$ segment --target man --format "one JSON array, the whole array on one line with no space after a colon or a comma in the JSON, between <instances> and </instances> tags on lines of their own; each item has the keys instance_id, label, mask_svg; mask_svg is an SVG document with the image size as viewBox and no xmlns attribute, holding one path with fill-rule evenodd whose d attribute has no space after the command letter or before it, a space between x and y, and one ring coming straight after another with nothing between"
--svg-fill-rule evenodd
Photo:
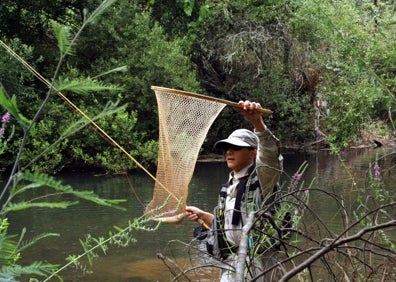
<instances>
[{"instance_id":1,"label":"man","mask_svg":"<svg viewBox=\"0 0 396 282\"><path fill-rule=\"evenodd\" d=\"M227 165L231 170L227 184L221 190L219 200L219 205L215 210L215 214L206 212L196 207L186 206L186 213L189 219L195 221L203 221L214 230L221 230L221 236L215 236L215 244L218 250L220 259L227 265L222 273L220 282L235 281L235 268L237 260L237 253L242 233L242 227L246 222L248 211L257 211L265 205L270 206L274 188L276 188L282 171L282 157L280 153L279 142L266 127L260 110L261 106L258 102L240 101L240 113L254 126L254 132L246 129L235 130L228 138L217 142L215 146L224 150ZM261 272L267 267L262 264L262 259L249 259L256 270L248 276L252 278ZM276 281L266 276L260 281ZM273 259L266 254L267 260L263 262L266 264Z\"/></svg>"}]
</instances>

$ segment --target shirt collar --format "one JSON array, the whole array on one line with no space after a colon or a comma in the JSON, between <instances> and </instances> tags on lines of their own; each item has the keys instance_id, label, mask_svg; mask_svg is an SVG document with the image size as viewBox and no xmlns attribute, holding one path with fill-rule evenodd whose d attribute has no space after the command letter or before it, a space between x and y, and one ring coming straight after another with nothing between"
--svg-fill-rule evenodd
<instances>
[{"instance_id":1,"label":"shirt collar","mask_svg":"<svg viewBox=\"0 0 396 282\"><path fill-rule=\"evenodd\" d=\"M230 179L234 178L235 179L239 179L247 175L248 175L248 171L249 167L253 164L251 164L247 166L242 169L236 173L232 172L230 173L229 178Z\"/></svg>"}]
</instances>

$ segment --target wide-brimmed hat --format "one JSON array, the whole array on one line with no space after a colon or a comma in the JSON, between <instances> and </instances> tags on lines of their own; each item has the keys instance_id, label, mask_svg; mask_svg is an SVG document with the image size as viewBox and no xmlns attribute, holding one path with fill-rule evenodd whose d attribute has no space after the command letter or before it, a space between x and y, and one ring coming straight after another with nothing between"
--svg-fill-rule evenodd
<instances>
[{"instance_id":1,"label":"wide-brimmed hat","mask_svg":"<svg viewBox=\"0 0 396 282\"><path fill-rule=\"evenodd\" d=\"M229 144L241 147L255 148L259 147L258 146L259 141L257 135L251 131L246 129L237 129L230 134L227 139L224 139L219 141L215 143L215 147L218 148L224 147L225 145Z\"/></svg>"}]
</instances>

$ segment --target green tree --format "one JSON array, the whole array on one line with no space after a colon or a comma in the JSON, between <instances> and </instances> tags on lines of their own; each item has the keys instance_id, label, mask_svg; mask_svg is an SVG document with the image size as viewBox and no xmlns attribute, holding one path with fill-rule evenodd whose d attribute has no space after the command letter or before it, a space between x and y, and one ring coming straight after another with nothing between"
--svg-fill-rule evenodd
<instances>
[{"instance_id":1,"label":"green tree","mask_svg":"<svg viewBox=\"0 0 396 282\"><path fill-rule=\"evenodd\" d=\"M136 111L138 120L135 130L144 134L144 141L157 140L158 126L155 95L149 86L154 85L195 91L199 91L200 87L196 77L196 71L188 56L189 44L186 38L181 36L175 38L167 35L162 27L150 17L149 7L128 1L118 1L113 8L113 13L107 15L105 19L90 29L82 39L81 47L78 51L79 57L88 58L85 66L79 66L81 70L89 72L97 72L105 68L123 65L127 66L127 70L117 76L106 78L106 81L124 86L125 90L117 94L122 102L128 103L128 111ZM98 45L100 41L105 43L100 56L88 57L93 53L89 50Z\"/></svg>"},{"instance_id":2,"label":"green tree","mask_svg":"<svg viewBox=\"0 0 396 282\"><path fill-rule=\"evenodd\" d=\"M80 38L74 53L64 59L66 63L61 66L62 76L55 83L68 85L69 89L61 89L65 96L81 108L89 116L99 115L102 107L112 100L115 106L118 102L129 105L113 118L99 122L107 132L133 155L146 164L154 164L156 159L156 144L158 127L155 96L150 89L150 85L164 85L178 88L199 89L194 70L185 51L186 43L182 38L168 39L160 26L151 21L149 12L140 4L127 1L118 1L105 13L100 21L95 21ZM62 131L68 128L70 120L79 120L75 112L71 111L56 97L51 97L42 111L40 120L33 129L34 139L28 141L21 162L28 162L51 143L61 139L51 153L34 164L36 169L53 173L68 167L85 165L114 172L134 168L134 164L122 158L120 153L114 153L114 148L98 134L91 134L88 128L74 137L64 138ZM19 98L21 111L35 111L45 96L43 85L39 83L30 97L35 97L34 102L23 99L23 94L18 92L14 94ZM68 9L65 18L56 19L58 23L71 21L74 26L90 12L89 6L86 10ZM100 92L92 88L87 92L77 88L82 84L122 85L124 90L115 92L110 90ZM56 57L51 46L42 58L38 71L53 68L52 59ZM64 31L72 36L74 30L70 28ZM64 77L73 80L74 86L69 83ZM2 79L6 80L14 74L8 74ZM108 68L113 68L113 72L107 73ZM77 11L83 13L80 18ZM49 13L47 21L52 19ZM46 42L47 46L54 43ZM31 81L29 85L35 86Z\"/></svg>"},{"instance_id":3,"label":"green tree","mask_svg":"<svg viewBox=\"0 0 396 282\"><path fill-rule=\"evenodd\" d=\"M324 136L334 150L341 150L357 138L361 130L382 126L386 135L394 132L394 108L395 102L394 63L395 59L394 36L394 11L389 1L318 1L306 0L284 1L193 1L133 1L119 0L98 21L94 21L80 37L74 56L68 57L61 70L65 78L83 81L93 80L108 85L123 86L121 91L78 93L64 91L66 95L91 116L98 114L101 107L111 101L128 105L114 120L118 125L102 121L106 130L141 161L154 162L158 126L155 97L149 86L155 85L197 92L234 101L245 99L256 100L274 112L268 123L282 140L304 144ZM21 27L32 23L45 30L44 35L50 34L50 21L55 18L61 24L79 25L95 6L97 1L71 1L62 7L59 0L38 11L43 3L33 5L31 9L41 16L26 15L29 5L24 3L1 4L0 33L4 36L16 36L21 38L7 39L45 77L53 68L57 58L54 38L50 36L32 36L7 29L6 18L18 12ZM48 170L55 172L65 167L81 163L117 172L122 166L110 168L109 164L116 163L107 156L115 155L100 136L87 135L92 145L69 138L59 145L59 155L47 160ZM45 96L45 87L28 74L19 75L18 68L3 53L0 77L7 92L17 97L23 112L32 114ZM40 148L47 147L44 141L49 137L56 140L67 125L63 116L72 114L56 99L51 99L43 110L44 120L37 124L35 135ZM214 123L205 144L205 150L212 150L212 146L219 136L226 136L234 127L247 126L242 122L236 125L233 119L234 110L227 108ZM30 159L36 147L28 144L25 159ZM17 89L18 80L31 87L26 90ZM128 170L134 166L117 158ZM118 71L106 75L107 69L118 69ZM86 138L82 132L78 138ZM10 152L17 147L9 146Z\"/></svg>"},{"instance_id":4,"label":"green tree","mask_svg":"<svg viewBox=\"0 0 396 282\"><path fill-rule=\"evenodd\" d=\"M288 30L283 19L289 17L287 4L283 1L206 1L201 7L200 17L191 27L190 34L192 41L192 59L198 67L200 80L207 93L214 96L234 101L247 99L259 101L265 107L275 111L268 123L282 139L290 138L297 142L312 137L313 117L312 104L315 86L300 88L295 69L302 69L306 67L300 52L304 49L292 36ZM226 109L213 126L214 135L209 137L213 142L219 134L223 137L234 128L240 126L246 126L245 123L236 124L232 117L235 112ZM209 148L214 143L209 142Z\"/></svg>"},{"instance_id":5,"label":"green tree","mask_svg":"<svg viewBox=\"0 0 396 282\"><path fill-rule=\"evenodd\" d=\"M388 1L299 1L208 1L201 4L199 17L191 23L189 33L192 43L191 58L198 67L200 81L205 90L212 95L232 100L255 99L275 111L271 123L282 140L289 140L296 143L322 138L325 132L327 141L335 151L345 148L359 136L361 130L369 127L380 119L389 120L388 126L394 131L393 119L394 105L393 68L389 67L394 61L394 15L393 6ZM232 118L232 112L225 111L224 115L214 125L216 135L224 129L229 132L231 126L239 126L229 122Z\"/></svg>"},{"instance_id":6,"label":"green tree","mask_svg":"<svg viewBox=\"0 0 396 282\"><path fill-rule=\"evenodd\" d=\"M393 69L388 67L390 62L394 61L395 48L393 43L395 39L394 30L395 15L391 3L384 1L308 1L295 1L295 15L289 22L288 26L299 40L310 45L312 50L310 60L320 71L321 81L318 87L318 100L327 102L325 108L321 108L320 124L325 132L332 147L336 151L346 147L359 136L360 130L365 129L373 123L377 123L379 119L384 118L384 112L388 113L389 127L395 131L392 123L395 103L394 94L395 90L394 85L389 79Z\"/></svg>"},{"instance_id":7,"label":"green tree","mask_svg":"<svg viewBox=\"0 0 396 282\"><path fill-rule=\"evenodd\" d=\"M0 104L7 113L2 116L0 137L4 138L5 129L10 125L11 119L15 120L15 124L21 128L23 134L19 143L18 151L13 157L14 163L0 195L1 208L0 213L0 260L1 264L0 275L0 280L9 281L19 281L19 279L28 279L35 282L39 276L41 278L57 276L60 281L62 280L57 271L58 266L49 263L37 262L24 266L20 265L21 252L35 244L36 242L49 236L58 236L58 234L44 234L25 242L26 230L22 230L17 241L8 234L8 225L7 217L9 213L31 208L65 208L78 202L61 197L65 195L71 195L77 199L88 200L100 205L123 209L118 205L125 200L110 200L101 198L91 191L77 191L68 185L64 185L49 175L31 171L22 166L23 154L30 138L33 139L33 144L38 146L47 145L47 149L52 146L50 142L46 143L35 137L36 130L43 127L45 132L49 130L52 124L43 122L38 118L52 96L56 94L60 96L72 106L71 102L59 90L68 90L72 92L88 93L92 91L111 90L115 88L111 85L107 86L92 80L81 81L61 80L56 83L56 87L46 80L2 41L1 46L7 49L11 54L48 87L48 92L32 118L26 116L24 112L18 107L17 98L14 94L11 98L1 85L0 90ZM73 45L78 36L79 32L72 38L68 38L68 28L53 22L54 34L58 41L60 57L59 67L63 57L72 53ZM67 137L89 124L94 124L93 120L84 116L85 120L74 123L69 123L69 127L62 133ZM87 17L81 29L102 13L113 2L105 1ZM120 112L120 108L107 107L101 113L102 117L114 113ZM7 144L0 139L0 154L3 153L3 147ZM55 71L54 77L58 77L59 66ZM49 152L46 148L40 147L41 152ZM30 162L27 166L30 170L33 167ZM61 137L54 144L60 143ZM49 157L53 157L51 150ZM87 249L86 254L91 252Z\"/></svg>"}]
</instances>

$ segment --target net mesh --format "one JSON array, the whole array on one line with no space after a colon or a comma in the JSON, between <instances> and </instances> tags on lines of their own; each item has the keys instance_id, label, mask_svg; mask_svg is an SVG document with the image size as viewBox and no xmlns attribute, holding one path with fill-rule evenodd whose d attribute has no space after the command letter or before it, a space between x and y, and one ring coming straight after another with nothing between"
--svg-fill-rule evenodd
<instances>
[{"instance_id":1,"label":"net mesh","mask_svg":"<svg viewBox=\"0 0 396 282\"><path fill-rule=\"evenodd\" d=\"M155 93L158 106L159 128L159 139L158 160L155 185L152 199L146 208L146 215L160 217L173 216L183 214L185 208L188 195L188 187L192 177L199 152L209 129L212 124L225 105L219 102L202 99L185 95L187 92L164 88L160 88L152 87Z\"/></svg>"}]
</instances>

